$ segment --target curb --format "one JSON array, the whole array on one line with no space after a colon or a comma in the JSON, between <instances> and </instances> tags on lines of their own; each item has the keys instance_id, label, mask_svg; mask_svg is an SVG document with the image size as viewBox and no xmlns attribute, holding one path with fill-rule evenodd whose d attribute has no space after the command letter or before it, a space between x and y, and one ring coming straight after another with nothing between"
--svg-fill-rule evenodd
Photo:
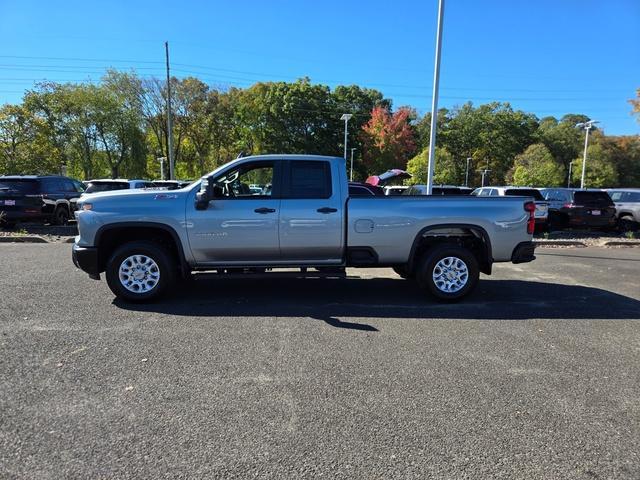
<instances>
[{"instance_id":1,"label":"curb","mask_svg":"<svg viewBox=\"0 0 640 480\"><path fill-rule=\"evenodd\" d=\"M554 246L563 246L580 247L584 247L588 246L583 242L570 240L536 240L534 242L537 247Z\"/></svg>"},{"instance_id":2,"label":"curb","mask_svg":"<svg viewBox=\"0 0 640 480\"><path fill-rule=\"evenodd\" d=\"M640 241L608 241L603 243L604 246L616 246L631 247L635 247L640 246Z\"/></svg>"},{"instance_id":3,"label":"curb","mask_svg":"<svg viewBox=\"0 0 640 480\"><path fill-rule=\"evenodd\" d=\"M18 236L0 236L0 243L50 243L44 238L39 236L31 235L20 235Z\"/></svg>"}]
</instances>

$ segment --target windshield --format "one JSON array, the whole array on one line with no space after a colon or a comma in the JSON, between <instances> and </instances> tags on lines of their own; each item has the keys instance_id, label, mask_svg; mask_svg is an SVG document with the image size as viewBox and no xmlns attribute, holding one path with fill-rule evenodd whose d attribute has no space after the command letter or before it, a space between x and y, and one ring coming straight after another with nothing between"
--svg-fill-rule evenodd
<instances>
[{"instance_id":1,"label":"windshield","mask_svg":"<svg viewBox=\"0 0 640 480\"><path fill-rule=\"evenodd\" d=\"M18 179L0 179L0 193L8 193L25 195L30 194L36 194L38 189L38 183L36 180Z\"/></svg>"},{"instance_id":2,"label":"windshield","mask_svg":"<svg viewBox=\"0 0 640 480\"><path fill-rule=\"evenodd\" d=\"M127 189L129 188L129 184L126 182L90 182L84 193L92 193L108 191Z\"/></svg>"},{"instance_id":3,"label":"windshield","mask_svg":"<svg viewBox=\"0 0 640 480\"><path fill-rule=\"evenodd\" d=\"M536 189L505 189L505 195L510 196L518 196L533 197L537 201L542 201L545 199L540 192Z\"/></svg>"}]
</instances>

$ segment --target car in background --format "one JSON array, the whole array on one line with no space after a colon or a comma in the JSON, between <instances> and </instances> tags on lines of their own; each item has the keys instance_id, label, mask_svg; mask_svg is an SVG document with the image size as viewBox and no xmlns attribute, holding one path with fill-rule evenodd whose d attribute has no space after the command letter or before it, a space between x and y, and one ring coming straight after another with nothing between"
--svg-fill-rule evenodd
<instances>
[{"instance_id":1,"label":"car in background","mask_svg":"<svg viewBox=\"0 0 640 480\"><path fill-rule=\"evenodd\" d=\"M174 190L182 188L188 185L193 182L188 181L170 180L155 180L151 182L153 187L168 190ZM144 188L150 188L148 187L141 187Z\"/></svg>"},{"instance_id":2,"label":"car in background","mask_svg":"<svg viewBox=\"0 0 640 480\"><path fill-rule=\"evenodd\" d=\"M504 186L500 187L481 187L472 191L471 195L480 197L491 196L510 196L533 197L536 207L535 214L536 230L546 230L549 226L549 204L538 189L527 187Z\"/></svg>"},{"instance_id":3,"label":"car in background","mask_svg":"<svg viewBox=\"0 0 640 480\"><path fill-rule=\"evenodd\" d=\"M387 186L383 187L385 195L390 196L396 196L401 195L410 187L400 185L396 185L394 186Z\"/></svg>"},{"instance_id":4,"label":"car in background","mask_svg":"<svg viewBox=\"0 0 640 480\"><path fill-rule=\"evenodd\" d=\"M473 189L468 187L462 187L447 185L433 185L432 188L432 195L470 195ZM427 195L427 185L412 185L407 188L401 195Z\"/></svg>"},{"instance_id":5,"label":"car in background","mask_svg":"<svg viewBox=\"0 0 640 480\"><path fill-rule=\"evenodd\" d=\"M123 190L128 189L151 188L155 187L154 182L143 180L112 179L111 179L94 179L86 182L86 189L83 193L88 194L109 191Z\"/></svg>"},{"instance_id":6,"label":"car in background","mask_svg":"<svg viewBox=\"0 0 640 480\"><path fill-rule=\"evenodd\" d=\"M73 217L73 213L76 209L76 202L84 191L83 183L65 176L51 175L38 176L34 175L13 175L11 176L0 176L0 212L3 212L2 220L5 226L11 226L18 222L29 221L49 222L59 225L65 225Z\"/></svg>"},{"instance_id":7,"label":"car in background","mask_svg":"<svg viewBox=\"0 0 640 480\"><path fill-rule=\"evenodd\" d=\"M616 208L611 198L605 191L592 189L544 188L539 190L544 198L549 204L549 219L551 228L560 228L581 227L603 229L612 229L616 222Z\"/></svg>"},{"instance_id":8,"label":"car in background","mask_svg":"<svg viewBox=\"0 0 640 480\"><path fill-rule=\"evenodd\" d=\"M349 197L360 196L385 196L385 192L383 188L365 183L359 182L349 182L348 185Z\"/></svg>"},{"instance_id":9,"label":"car in background","mask_svg":"<svg viewBox=\"0 0 640 480\"><path fill-rule=\"evenodd\" d=\"M623 231L637 231L640 227L640 189L608 189L607 192L615 205L616 211L616 218L619 229Z\"/></svg>"}]
</instances>

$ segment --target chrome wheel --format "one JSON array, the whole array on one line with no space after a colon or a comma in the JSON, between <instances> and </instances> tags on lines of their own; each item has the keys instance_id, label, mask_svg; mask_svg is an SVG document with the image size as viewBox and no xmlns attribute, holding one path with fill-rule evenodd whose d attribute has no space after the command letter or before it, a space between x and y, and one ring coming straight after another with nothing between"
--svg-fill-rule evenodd
<instances>
[{"instance_id":1,"label":"chrome wheel","mask_svg":"<svg viewBox=\"0 0 640 480\"><path fill-rule=\"evenodd\" d=\"M432 276L435 286L441 291L447 293L454 293L459 291L466 285L469 278L469 271L466 263L458 257L444 257L437 262L433 270Z\"/></svg>"},{"instance_id":2,"label":"chrome wheel","mask_svg":"<svg viewBox=\"0 0 640 480\"><path fill-rule=\"evenodd\" d=\"M122 285L129 291L135 293L145 293L150 291L157 286L160 279L160 271L158 265L151 257L144 255L132 255L123 260L119 268L119 278Z\"/></svg>"}]
</instances>

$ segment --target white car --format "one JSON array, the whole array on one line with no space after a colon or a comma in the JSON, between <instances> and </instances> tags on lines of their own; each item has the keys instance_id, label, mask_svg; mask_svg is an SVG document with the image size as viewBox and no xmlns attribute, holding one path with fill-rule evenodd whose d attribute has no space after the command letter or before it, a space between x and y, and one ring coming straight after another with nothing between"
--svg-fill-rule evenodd
<instances>
[{"instance_id":1,"label":"white car","mask_svg":"<svg viewBox=\"0 0 640 480\"><path fill-rule=\"evenodd\" d=\"M536 208L535 213L536 226L542 228L546 227L548 222L549 202L545 200L541 193L538 189L529 187L518 187L506 186L504 187L481 187L474 190L471 195L480 197L491 196L514 196L531 197L534 199Z\"/></svg>"},{"instance_id":2,"label":"white car","mask_svg":"<svg viewBox=\"0 0 640 480\"><path fill-rule=\"evenodd\" d=\"M83 194L97 193L98 192L120 190L146 188L154 188L155 186L153 182L144 180L134 179L136 180L118 179L95 179L84 182L87 187Z\"/></svg>"}]
</instances>

